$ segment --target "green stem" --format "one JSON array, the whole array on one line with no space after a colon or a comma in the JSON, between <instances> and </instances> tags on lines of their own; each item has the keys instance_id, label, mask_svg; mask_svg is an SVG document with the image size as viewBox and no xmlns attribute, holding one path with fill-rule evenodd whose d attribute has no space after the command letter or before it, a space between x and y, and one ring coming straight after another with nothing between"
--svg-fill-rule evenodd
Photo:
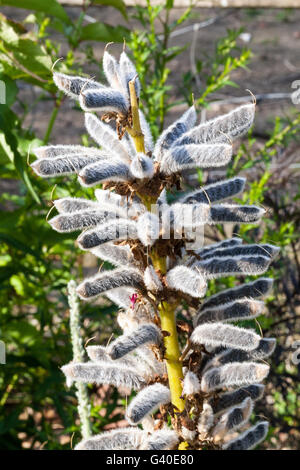
<instances>
[{"instance_id":1,"label":"green stem","mask_svg":"<svg viewBox=\"0 0 300 470\"><path fill-rule=\"evenodd\" d=\"M43 140L44 144L47 144L49 141L50 136L52 132L53 127L57 117L58 112L60 108L62 101L62 97L60 96L55 102L54 108L51 115L46 132Z\"/></svg>"}]
</instances>

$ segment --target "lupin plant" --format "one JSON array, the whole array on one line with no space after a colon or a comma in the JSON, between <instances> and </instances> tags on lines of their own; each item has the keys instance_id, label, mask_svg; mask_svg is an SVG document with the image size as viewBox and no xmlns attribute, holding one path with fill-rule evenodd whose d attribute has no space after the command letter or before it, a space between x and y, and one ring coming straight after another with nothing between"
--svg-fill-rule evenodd
<instances>
[{"instance_id":1,"label":"lupin plant","mask_svg":"<svg viewBox=\"0 0 300 470\"><path fill-rule=\"evenodd\" d=\"M90 360L86 362L72 362L62 367L68 383L78 382L113 385L121 388L121 392L137 391L125 413L130 426L83 439L75 449L116 450L218 449L247 450L256 447L266 436L269 424L265 421L249 424L254 402L262 397L264 386L260 383L268 376L269 366L265 360L274 350L276 340L263 338L252 329L236 326L236 322L254 319L264 311L263 298L269 293L273 281L263 277L220 292L205 299L209 280L230 276L242 277L264 275L278 250L273 245L246 245L237 237L206 245L203 241L204 226L218 224L258 224L265 211L257 206L239 205L229 201L243 191L245 179L240 177L219 181L189 192L183 190L185 170L211 169L225 166L232 157L234 140L244 135L252 127L256 103L246 103L228 114L198 125L194 105L162 133L155 144L145 117L139 108L140 83L135 68L124 50L118 61L105 49L102 68L110 86L105 86L90 79L54 73L54 80L59 89L78 101L85 112L85 127L98 148L68 145L45 146L35 149L36 161L31 165L37 174L46 177L76 173L83 187L96 186L94 200L67 197L53 201L59 214L50 220L51 227L60 232L83 230L77 241L81 248L114 265L116 269L100 272L78 285L77 292L83 300L91 300L103 294L120 307L117 320L124 333L107 346L88 346L86 350ZM177 322L176 315L183 303L193 314L193 322ZM168 202L169 192L173 192L173 203Z\"/></svg>"}]
</instances>

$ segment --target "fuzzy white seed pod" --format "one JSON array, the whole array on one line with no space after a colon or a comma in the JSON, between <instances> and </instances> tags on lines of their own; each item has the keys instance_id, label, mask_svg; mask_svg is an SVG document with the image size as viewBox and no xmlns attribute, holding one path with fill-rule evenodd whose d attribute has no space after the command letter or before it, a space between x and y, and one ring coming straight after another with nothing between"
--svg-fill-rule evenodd
<instances>
[{"instance_id":1,"label":"fuzzy white seed pod","mask_svg":"<svg viewBox=\"0 0 300 470\"><path fill-rule=\"evenodd\" d=\"M210 369L202 376L201 387L202 391L207 392L226 387L249 385L250 384L260 382L268 375L270 367L268 365L252 362L239 363L230 363L220 367Z\"/></svg>"},{"instance_id":2,"label":"fuzzy white seed pod","mask_svg":"<svg viewBox=\"0 0 300 470\"><path fill-rule=\"evenodd\" d=\"M162 290L163 286L156 272L153 267L154 266L149 266L145 269L144 274L144 283L147 289L148 290L154 292L158 292Z\"/></svg>"},{"instance_id":3,"label":"fuzzy white seed pod","mask_svg":"<svg viewBox=\"0 0 300 470\"><path fill-rule=\"evenodd\" d=\"M146 212L139 217L137 223L137 233L138 237L144 246L152 246L159 237L159 220L156 214L150 212Z\"/></svg>"},{"instance_id":4,"label":"fuzzy white seed pod","mask_svg":"<svg viewBox=\"0 0 300 470\"><path fill-rule=\"evenodd\" d=\"M79 245L81 249L85 250L89 250L96 247L111 241L131 239L137 239L137 230L135 222L124 219L119 219L117 220L113 220L105 224L98 226L94 229L88 230L84 232L79 236L77 240Z\"/></svg>"},{"instance_id":5,"label":"fuzzy white seed pod","mask_svg":"<svg viewBox=\"0 0 300 470\"><path fill-rule=\"evenodd\" d=\"M198 429L199 437L202 440L206 438L212 427L214 423L214 416L212 408L208 403L204 403L203 406L203 410L200 415L197 428Z\"/></svg>"},{"instance_id":6,"label":"fuzzy white seed pod","mask_svg":"<svg viewBox=\"0 0 300 470\"><path fill-rule=\"evenodd\" d=\"M170 288L181 291L190 295L197 298L204 296L206 291L207 285L205 280L203 276L199 275L193 270L184 266L176 266L176 267L167 272L166 279L167 283Z\"/></svg>"},{"instance_id":7,"label":"fuzzy white seed pod","mask_svg":"<svg viewBox=\"0 0 300 470\"><path fill-rule=\"evenodd\" d=\"M260 384L253 384L246 387L240 388L234 391L227 392L222 394L219 394L217 399L212 398L209 403L212 407L215 415L222 413L227 410L227 409L240 404L248 397L255 401L260 399L263 395L264 389L264 385Z\"/></svg>"},{"instance_id":8,"label":"fuzzy white seed pod","mask_svg":"<svg viewBox=\"0 0 300 470\"><path fill-rule=\"evenodd\" d=\"M268 433L269 423L264 421L257 423L257 424L238 436L238 437L228 442L222 446L223 450L250 450L256 447L259 443L263 441Z\"/></svg>"},{"instance_id":9,"label":"fuzzy white seed pod","mask_svg":"<svg viewBox=\"0 0 300 470\"><path fill-rule=\"evenodd\" d=\"M104 273L99 273L92 277L85 279L82 283L78 285L77 290L78 295L84 300L92 298L97 296L109 290L121 287L131 287L135 288L139 290L143 290L144 286L143 282L143 278L139 271L135 269L131 268L119 268L113 270L102 272Z\"/></svg>"},{"instance_id":10,"label":"fuzzy white seed pod","mask_svg":"<svg viewBox=\"0 0 300 470\"><path fill-rule=\"evenodd\" d=\"M95 201L90 200L82 198L76 198L67 197L54 200L53 203L55 207L58 212L64 214L68 214L81 211L90 210L101 210L101 206Z\"/></svg>"},{"instance_id":11,"label":"fuzzy white seed pod","mask_svg":"<svg viewBox=\"0 0 300 470\"><path fill-rule=\"evenodd\" d=\"M102 223L105 223L111 220L118 218L118 215L113 212L103 211L99 210L85 210L68 214L60 214L50 219L49 223L52 227L55 230L62 233L66 232L70 232L92 227Z\"/></svg>"},{"instance_id":12,"label":"fuzzy white seed pod","mask_svg":"<svg viewBox=\"0 0 300 470\"><path fill-rule=\"evenodd\" d=\"M231 257L244 255L248 255L250 256L255 255L259 255L267 257L273 258L279 253L279 248L268 244L257 245L257 244L249 245L240 245L231 247L221 248L217 249L212 252L201 255L202 259L206 259L214 257L219 257L217 258L226 257Z\"/></svg>"},{"instance_id":13,"label":"fuzzy white seed pod","mask_svg":"<svg viewBox=\"0 0 300 470\"><path fill-rule=\"evenodd\" d=\"M129 167L127 164L120 160L115 159L111 161L107 160L102 160L86 166L80 171L79 176L79 180L81 184L85 187L93 186L97 184L110 181L117 182L128 181L132 178Z\"/></svg>"},{"instance_id":14,"label":"fuzzy white seed pod","mask_svg":"<svg viewBox=\"0 0 300 470\"><path fill-rule=\"evenodd\" d=\"M226 435L240 428L247 423L250 417L253 410L253 403L250 397L248 397L242 402L240 406L234 407L229 410L224 414L221 417L218 422L215 426L212 433L215 443L218 443L223 440Z\"/></svg>"},{"instance_id":15,"label":"fuzzy white seed pod","mask_svg":"<svg viewBox=\"0 0 300 470\"><path fill-rule=\"evenodd\" d=\"M97 363L95 362L88 362L84 363L71 363L66 365L61 368L67 379L69 379L69 383L75 381L86 383L95 383L99 385L106 384L118 387L125 387L129 389L138 390L145 385L145 380L143 376L139 374L136 370L120 364L106 364L102 362Z\"/></svg>"},{"instance_id":16,"label":"fuzzy white seed pod","mask_svg":"<svg viewBox=\"0 0 300 470\"><path fill-rule=\"evenodd\" d=\"M133 157L130 167L130 171L132 175L136 178L140 179L151 178L154 174L154 167L153 160L149 157L144 154L140 153L137 154L137 155Z\"/></svg>"},{"instance_id":17,"label":"fuzzy white seed pod","mask_svg":"<svg viewBox=\"0 0 300 470\"><path fill-rule=\"evenodd\" d=\"M202 247L198 250L195 251L196 254L202 257L203 255L203 257L213 252L218 249L231 247L239 245L243 243L243 239L235 237L229 239L223 240L219 242Z\"/></svg>"},{"instance_id":18,"label":"fuzzy white seed pod","mask_svg":"<svg viewBox=\"0 0 300 470\"><path fill-rule=\"evenodd\" d=\"M252 330L238 327L217 322L218 323L208 323L198 326L193 332L190 338L192 343L201 344L214 347L223 347L240 349L244 351L251 351L258 347L261 337Z\"/></svg>"},{"instance_id":19,"label":"fuzzy white seed pod","mask_svg":"<svg viewBox=\"0 0 300 470\"><path fill-rule=\"evenodd\" d=\"M131 252L129 247L127 246L114 245L113 243L107 243L97 247L90 250L94 255L100 258L104 261L107 261L111 263L116 266L135 267L135 261L134 257Z\"/></svg>"},{"instance_id":20,"label":"fuzzy white seed pod","mask_svg":"<svg viewBox=\"0 0 300 470\"><path fill-rule=\"evenodd\" d=\"M210 145L204 144L198 145L190 144L192 145L175 146L171 147L169 151L162 156L161 169L162 173L169 175L169 174L187 169L191 169L199 167L203 168L218 167L224 166L231 160L232 154L232 146L227 144L218 144Z\"/></svg>"},{"instance_id":21,"label":"fuzzy white seed pod","mask_svg":"<svg viewBox=\"0 0 300 470\"><path fill-rule=\"evenodd\" d=\"M183 197L179 200L181 203L188 204L204 203L209 204L236 196L238 194L243 191L245 185L246 179L238 177L231 179L210 184L205 186L199 190L194 191L189 193Z\"/></svg>"},{"instance_id":22,"label":"fuzzy white seed pod","mask_svg":"<svg viewBox=\"0 0 300 470\"><path fill-rule=\"evenodd\" d=\"M146 323L148 324L143 324L133 331L132 333L120 336L115 341L111 343L107 349L109 356L113 359L117 359L122 357L143 345L148 344L154 344L159 345L162 339L160 330L157 326L152 323Z\"/></svg>"},{"instance_id":23,"label":"fuzzy white seed pod","mask_svg":"<svg viewBox=\"0 0 300 470\"><path fill-rule=\"evenodd\" d=\"M129 428L117 429L103 433L81 441L80 443L76 445L75 450L99 450L97 451L106 450L138 450L145 440L147 435L145 431L140 430L136 428L128 427Z\"/></svg>"},{"instance_id":24,"label":"fuzzy white seed pod","mask_svg":"<svg viewBox=\"0 0 300 470\"><path fill-rule=\"evenodd\" d=\"M120 114L124 116L128 113L128 103L123 94L120 92L111 88L103 87L99 89L94 88L92 89L88 89L84 88L79 97L79 101L81 108L85 111L112 112Z\"/></svg>"},{"instance_id":25,"label":"fuzzy white seed pod","mask_svg":"<svg viewBox=\"0 0 300 470\"><path fill-rule=\"evenodd\" d=\"M157 410L159 406L164 405L170 402L171 396L169 388L161 384L157 383L146 387L137 394L137 395L131 402L127 410L126 416L128 420L131 424L135 425L139 423L148 415L152 413Z\"/></svg>"},{"instance_id":26,"label":"fuzzy white seed pod","mask_svg":"<svg viewBox=\"0 0 300 470\"><path fill-rule=\"evenodd\" d=\"M247 319L251 319L255 318L263 313L265 306L264 302L254 300L242 299L239 301L235 301L220 305L214 308L208 308L199 312L194 319L194 326L210 322L230 322L242 320Z\"/></svg>"},{"instance_id":27,"label":"fuzzy white seed pod","mask_svg":"<svg viewBox=\"0 0 300 470\"><path fill-rule=\"evenodd\" d=\"M89 88L100 90L105 87L101 84L89 79L81 77L75 76L66 75L61 73L53 72L53 80L57 87L69 96L74 99L78 99L82 89L91 89Z\"/></svg>"},{"instance_id":28,"label":"fuzzy white seed pod","mask_svg":"<svg viewBox=\"0 0 300 470\"><path fill-rule=\"evenodd\" d=\"M203 311L208 309L213 308L232 302L245 298L259 298L267 296L271 289L273 284L273 280L268 278L261 278L249 283L243 284L239 286L222 291L212 296L202 304L200 310Z\"/></svg>"},{"instance_id":29,"label":"fuzzy white seed pod","mask_svg":"<svg viewBox=\"0 0 300 470\"><path fill-rule=\"evenodd\" d=\"M195 439L196 435L196 431L195 430L191 430L187 428L184 426L182 426L181 430L181 434L182 438L186 441L191 442Z\"/></svg>"},{"instance_id":30,"label":"fuzzy white seed pod","mask_svg":"<svg viewBox=\"0 0 300 470\"><path fill-rule=\"evenodd\" d=\"M129 81L135 80L134 84L137 96L138 98L140 94L140 84L139 80L137 76L137 72L135 67L131 60L129 58L125 51L123 51L120 56L119 66L120 72L120 79L122 83L123 87L123 93L125 93L129 98Z\"/></svg>"},{"instance_id":31,"label":"fuzzy white seed pod","mask_svg":"<svg viewBox=\"0 0 300 470\"><path fill-rule=\"evenodd\" d=\"M124 160L126 163L130 162L130 158L127 151L125 147L118 138L116 134L113 130L109 125L105 124L101 121L93 114L89 113L85 113L85 125L88 132L90 136L94 139L96 143L102 147L108 152L118 157L118 159Z\"/></svg>"},{"instance_id":32,"label":"fuzzy white seed pod","mask_svg":"<svg viewBox=\"0 0 300 470\"><path fill-rule=\"evenodd\" d=\"M175 143L177 139L194 126L197 117L194 105L192 106L176 121L163 132L157 141L154 149L154 153L156 161L161 161L163 154Z\"/></svg>"},{"instance_id":33,"label":"fuzzy white seed pod","mask_svg":"<svg viewBox=\"0 0 300 470\"><path fill-rule=\"evenodd\" d=\"M75 156L76 154L90 156L100 156L104 153L102 151L96 148L87 147L78 145L50 145L48 146L41 146L33 149L32 152L38 159L49 158L54 158L58 157L62 158L66 156L71 156L69 155Z\"/></svg>"},{"instance_id":34,"label":"fuzzy white seed pod","mask_svg":"<svg viewBox=\"0 0 300 470\"><path fill-rule=\"evenodd\" d=\"M265 273L269 267L271 261L270 257L254 255L239 255L241 256L210 258L206 260L194 263L193 267L199 274L208 279L214 279L227 276L250 275L257 275Z\"/></svg>"},{"instance_id":35,"label":"fuzzy white seed pod","mask_svg":"<svg viewBox=\"0 0 300 470\"><path fill-rule=\"evenodd\" d=\"M158 450L170 450L175 449L177 445L179 440L178 436L176 432L171 430L158 430L153 433L147 440L145 444L140 448L143 450L157 451Z\"/></svg>"},{"instance_id":36,"label":"fuzzy white seed pod","mask_svg":"<svg viewBox=\"0 0 300 470\"><path fill-rule=\"evenodd\" d=\"M200 392L200 382L198 378L194 372L190 371L188 371L185 376L184 378L183 385L183 389L182 394L185 396L191 396Z\"/></svg>"},{"instance_id":37,"label":"fuzzy white seed pod","mask_svg":"<svg viewBox=\"0 0 300 470\"><path fill-rule=\"evenodd\" d=\"M229 349L224 351L219 354L215 355L211 361L209 361L205 367L205 371L209 367L215 367L232 362L241 362L266 359L273 353L276 345L276 341L275 338L268 338L264 339L260 339L258 346L254 349L250 351L244 351L237 349Z\"/></svg>"},{"instance_id":38,"label":"fuzzy white seed pod","mask_svg":"<svg viewBox=\"0 0 300 470\"><path fill-rule=\"evenodd\" d=\"M249 223L257 224L265 213L264 209L254 206L249 206L245 205L241 206L232 204L223 204L221 205L215 205L211 207L210 216L210 220L207 222L211 224L226 223L234 223L238 224Z\"/></svg>"},{"instance_id":39,"label":"fuzzy white seed pod","mask_svg":"<svg viewBox=\"0 0 300 470\"><path fill-rule=\"evenodd\" d=\"M123 88L119 78L120 74L119 65L115 58L105 50L103 56L103 61L102 63L105 76L110 86L115 89L121 92L123 91Z\"/></svg>"},{"instance_id":40,"label":"fuzzy white seed pod","mask_svg":"<svg viewBox=\"0 0 300 470\"><path fill-rule=\"evenodd\" d=\"M239 107L227 114L216 118L199 125L183 135L181 138L176 141L176 145L199 144L214 142L215 143L220 143L239 138L247 132L253 124L255 112L255 104L247 104Z\"/></svg>"},{"instance_id":41,"label":"fuzzy white seed pod","mask_svg":"<svg viewBox=\"0 0 300 470\"><path fill-rule=\"evenodd\" d=\"M85 167L95 163L100 162L104 164L107 160L108 156L106 153L99 153L95 155L78 154L74 154L66 155L62 157L48 158L39 159L33 162L30 166L34 170L36 174L42 177L50 177L70 174L77 173Z\"/></svg>"}]
</instances>

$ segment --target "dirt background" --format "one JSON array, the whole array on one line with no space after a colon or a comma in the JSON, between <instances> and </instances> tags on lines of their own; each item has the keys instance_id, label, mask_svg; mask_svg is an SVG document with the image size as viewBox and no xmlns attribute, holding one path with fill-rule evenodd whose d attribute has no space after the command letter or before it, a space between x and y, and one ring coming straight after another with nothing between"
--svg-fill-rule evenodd
<instances>
[{"instance_id":1,"label":"dirt background","mask_svg":"<svg viewBox=\"0 0 300 470\"><path fill-rule=\"evenodd\" d=\"M232 79L238 84L239 88L226 87L222 92L211 96L211 100L227 100L226 104L212 104L207 113L207 118L228 110L237 105L230 103L231 98L247 96L246 88L256 95L267 94L289 94L293 92L292 83L300 78L300 9L291 10L269 9L209 9L195 8L191 19L184 23L184 27L213 18L215 23L201 29L196 33L192 30L179 35L171 39L170 46L181 46L189 44L189 49L170 63L171 72L168 83L172 85L172 98L177 100L181 98L179 91L183 74L190 70L194 61L213 54L217 40L225 35L227 29L244 28L244 33L239 40L239 45L249 47L254 53L247 70L237 70L232 75ZM54 127L51 138L51 143L80 143L80 135L84 132L83 117L74 111L72 100L65 100ZM275 95L272 99L268 99L258 102L256 117L255 130L258 135L264 135L267 130L272 128L272 120L277 115L284 116L295 112L295 106L289 97L282 99ZM28 115L24 124L31 127L39 138L43 138L52 108L52 103L43 100ZM128 25L118 11L108 7L92 7L87 11L90 18L112 24L120 24L132 28L139 26L135 20L130 20ZM30 104L38 95L38 91L23 83L20 98ZM25 11L2 7L3 13L16 20L22 20L26 15ZM100 67L104 44L91 42ZM170 122L185 109L185 105L172 108L166 122ZM68 47L63 38L56 34L55 39L61 43L60 56L65 56ZM79 7L65 7L72 18L77 18L81 10ZM87 69L83 67L84 71L99 77L99 70L97 66ZM183 9L173 9L171 21L182 14ZM112 50L117 53L122 49L122 45L115 44ZM195 41L195 55L191 54L191 42ZM78 58L83 59L81 52L75 52ZM129 18L133 10L129 8ZM197 90L194 97L197 98Z\"/></svg>"}]
</instances>

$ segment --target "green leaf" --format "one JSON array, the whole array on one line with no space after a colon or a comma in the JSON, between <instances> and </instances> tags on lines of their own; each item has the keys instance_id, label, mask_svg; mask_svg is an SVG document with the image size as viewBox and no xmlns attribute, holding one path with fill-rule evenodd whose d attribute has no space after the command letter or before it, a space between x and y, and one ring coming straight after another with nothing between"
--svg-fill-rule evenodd
<instances>
[{"instance_id":1,"label":"green leaf","mask_svg":"<svg viewBox=\"0 0 300 470\"><path fill-rule=\"evenodd\" d=\"M0 73L0 81L4 83L5 89L5 94L4 99L5 103L7 106L11 106L14 102L16 98L18 92L18 88L14 80L5 75ZM0 107L2 103L1 99L1 95L0 97ZM1 94L1 89L0 92Z\"/></svg>"},{"instance_id":2,"label":"green leaf","mask_svg":"<svg viewBox=\"0 0 300 470\"><path fill-rule=\"evenodd\" d=\"M64 22L70 24L71 21L63 7L55 0L0 0L0 5L6 5L18 8L20 8L43 12L51 16L58 18Z\"/></svg>"},{"instance_id":3,"label":"green leaf","mask_svg":"<svg viewBox=\"0 0 300 470\"><path fill-rule=\"evenodd\" d=\"M126 6L124 1L122 0L92 0L92 4L95 5L103 5L110 6L119 10L126 19L127 19Z\"/></svg>"},{"instance_id":4,"label":"green leaf","mask_svg":"<svg viewBox=\"0 0 300 470\"><path fill-rule=\"evenodd\" d=\"M105 42L123 42L123 39L129 39L130 35L130 30L122 26L113 27L109 25L104 23L96 22L83 27L81 31L80 41L89 40Z\"/></svg>"},{"instance_id":5,"label":"green leaf","mask_svg":"<svg viewBox=\"0 0 300 470\"><path fill-rule=\"evenodd\" d=\"M10 246L27 254L30 254L39 259L40 255L25 244L19 240L13 237L9 234L4 233L0 233L0 241L1 243L5 243Z\"/></svg>"}]
</instances>

